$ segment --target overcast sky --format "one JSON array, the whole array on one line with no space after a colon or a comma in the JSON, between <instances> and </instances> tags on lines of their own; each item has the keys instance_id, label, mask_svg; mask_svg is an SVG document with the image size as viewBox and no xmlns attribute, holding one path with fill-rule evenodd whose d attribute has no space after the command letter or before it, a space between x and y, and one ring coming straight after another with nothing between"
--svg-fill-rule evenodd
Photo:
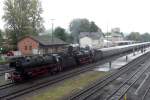
<instances>
[{"instance_id":1,"label":"overcast sky","mask_svg":"<svg viewBox=\"0 0 150 100\"><path fill-rule=\"evenodd\" d=\"M106 32L108 26L108 30L115 27L120 27L121 31L129 33L129 32L133 31L137 31L142 33L146 32L150 32L150 0L41 0L43 9L44 11L42 15L44 19L45 23L44 24L47 30L51 28L51 20L49 19L55 19L54 24L55 28L57 26L65 27L64 28L68 29L69 24L72 19L77 18L86 18L95 22L102 30L102 31ZM0 0L0 18L3 14L3 0ZM0 28L3 29L3 27L4 23L2 19L0 21Z\"/></svg>"}]
</instances>

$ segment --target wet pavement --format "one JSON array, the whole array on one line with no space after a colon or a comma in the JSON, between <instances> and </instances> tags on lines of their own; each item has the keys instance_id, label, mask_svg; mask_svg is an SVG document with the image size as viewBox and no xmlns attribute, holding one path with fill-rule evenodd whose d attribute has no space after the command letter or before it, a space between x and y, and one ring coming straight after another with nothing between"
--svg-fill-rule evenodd
<instances>
[{"instance_id":1,"label":"wet pavement","mask_svg":"<svg viewBox=\"0 0 150 100\"><path fill-rule=\"evenodd\" d=\"M134 53L129 54L126 56L121 57L111 62L106 63L102 65L97 66L97 68L93 70L98 71L110 71L111 69L111 71L119 68L125 65L136 58L142 55L144 53L139 52L135 52L135 55L132 54ZM148 50L146 51L149 51L150 49ZM111 67L110 65L111 63Z\"/></svg>"}]
</instances>

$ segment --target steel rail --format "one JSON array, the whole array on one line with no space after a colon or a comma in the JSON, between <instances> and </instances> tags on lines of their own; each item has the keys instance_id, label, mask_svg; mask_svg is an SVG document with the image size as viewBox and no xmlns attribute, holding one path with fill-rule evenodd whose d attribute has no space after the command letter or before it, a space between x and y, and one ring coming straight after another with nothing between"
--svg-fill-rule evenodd
<instances>
[{"instance_id":1,"label":"steel rail","mask_svg":"<svg viewBox=\"0 0 150 100\"><path fill-rule=\"evenodd\" d=\"M150 84L147 89L146 90L146 91L143 96L141 100L145 100L147 95L150 90Z\"/></svg>"},{"instance_id":2,"label":"steel rail","mask_svg":"<svg viewBox=\"0 0 150 100\"><path fill-rule=\"evenodd\" d=\"M109 99L116 94L114 93L118 93L116 92L121 89L125 84L137 74L142 68L140 67L141 68L137 68L139 69L135 71L127 80L122 83L122 85L117 88L117 90L107 97L105 100L109 100Z\"/></svg>"},{"instance_id":3,"label":"steel rail","mask_svg":"<svg viewBox=\"0 0 150 100\"><path fill-rule=\"evenodd\" d=\"M141 72L140 70L141 73L137 74L140 76L133 78L135 79L129 87L126 87L128 88L124 90L124 94L123 92L120 96L116 96L115 98L116 100L120 100L124 95L135 83L136 82L140 79L140 78L145 72L149 67L149 65L146 66L145 64L146 67L143 68ZM115 92L116 93L113 93L111 97L105 100L114 100L114 98L112 97L114 97L117 92L118 94L118 91L126 85L127 81L121 85ZM135 76L135 75L134 74L134 76ZM128 81L129 81L129 80L128 79Z\"/></svg>"},{"instance_id":4,"label":"steel rail","mask_svg":"<svg viewBox=\"0 0 150 100\"><path fill-rule=\"evenodd\" d=\"M2 90L13 86L17 84L11 83L6 83L8 84L0 85L0 90Z\"/></svg>"},{"instance_id":5,"label":"steel rail","mask_svg":"<svg viewBox=\"0 0 150 100\"><path fill-rule=\"evenodd\" d=\"M125 91L119 98L118 100L121 100L123 97L127 92L134 84L136 82L137 82L142 75L142 73L143 75L146 70L144 70L139 77L135 80L134 81ZM149 66L148 65L148 67L149 67Z\"/></svg>"},{"instance_id":6,"label":"steel rail","mask_svg":"<svg viewBox=\"0 0 150 100\"><path fill-rule=\"evenodd\" d=\"M94 68L95 68L95 66L102 64L117 58L126 54L127 53L123 54L122 54L110 57L106 59L103 59L102 61L92 64L88 65L88 67L84 67L83 65L83 67L78 69L78 71L76 68L76 71L72 71L69 73L59 76L55 79L42 82L33 86L28 87L20 90L18 90L9 94L8 94L1 96L0 95L0 99L6 98L8 99L17 97L25 94L29 92L32 92L33 91L49 85L51 85L58 82L62 81L66 79L82 73L85 72L86 72Z\"/></svg>"},{"instance_id":7,"label":"steel rail","mask_svg":"<svg viewBox=\"0 0 150 100\"><path fill-rule=\"evenodd\" d=\"M122 74L126 72L131 69L130 67L131 65L134 66L141 63L143 61L149 56L147 55L148 53L145 54L135 59L131 62L130 62L123 67L122 67L116 72L110 75L104 79L96 83L85 89L80 91L80 92L76 94L69 98L72 100L75 100L73 99L78 100L79 100L79 97L83 97L80 99L84 100L88 98L96 92L101 89L108 84L117 78ZM97 86L100 85L100 86L98 89ZM146 55L148 56L145 56ZM129 69L126 69L127 68ZM122 71L124 72L121 72Z\"/></svg>"},{"instance_id":8,"label":"steel rail","mask_svg":"<svg viewBox=\"0 0 150 100\"><path fill-rule=\"evenodd\" d=\"M1 71L0 72L0 76L2 76L6 73L14 71L15 70L10 69L9 70Z\"/></svg>"}]
</instances>

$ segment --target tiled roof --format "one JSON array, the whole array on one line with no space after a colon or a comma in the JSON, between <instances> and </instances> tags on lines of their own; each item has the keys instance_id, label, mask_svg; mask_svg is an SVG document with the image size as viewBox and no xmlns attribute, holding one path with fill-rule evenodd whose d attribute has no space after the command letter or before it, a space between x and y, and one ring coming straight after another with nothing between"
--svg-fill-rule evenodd
<instances>
[{"instance_id":1,"label":"tiled roof","mask_svg":"<svg viewBox=\"0 0 150 100\"><path fill-rule=\"evenodd\" d=\"M115 37L122 37L122 35L118 33L112 33L112 36Z\"/></svg>"},{"instance_id":2,"label":"tiled roof","mask_svg":"<svg viewBox=\"0 0 150 100\"><path fill-rule=\"evenodd\" d=\"M40 43L38 44L45 46L50 46L61 45L65 45L69 44L60 39L55 37L53 37L53 42L52 39L50 36L44 35L40 35L42 36L26 36L31 38L38 42Z\"/></svg>"},{"instance_id":3,"label":"tiled roof","mask_svg":"<svg viewBox=\"0 0 150 100\"><path fill-rule=\"evenodd\" d=\"M81 38L84 37L88 36L89 37L96 40L97 39L98 39L103 36L103 34L99 32L81 32L79 37Z\"/></svg>"}]
</instances>

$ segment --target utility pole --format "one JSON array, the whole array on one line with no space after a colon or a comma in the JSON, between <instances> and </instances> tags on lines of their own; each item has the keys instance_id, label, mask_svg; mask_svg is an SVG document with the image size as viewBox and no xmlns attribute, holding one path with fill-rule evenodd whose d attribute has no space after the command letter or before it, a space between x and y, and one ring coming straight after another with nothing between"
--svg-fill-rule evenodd
<instances>
[{"instance_id":1,"label":"utility pole","mask_svg":"<svg viewBox=\"0 0 150 100\"><path fill-rule=\"evenodd\" d=\"M108 23L107 25L107 49L109 47L108 44L108 35L109 37L108 32Z\"/></svg>"},{"instance_id":2,"label":"utility pole","mask_svg":"<svg viewBox=\"0 0 150 100\"><path fill-rule=\"evenodd\" d=\"M53 33L54 21L56 19L51 19L52 24L52 28L51 41L53 45ZM52 46L52 51L51 51L53 54L53 48Z\"/></svg>"},{"instance_id":3,"label":"utility pole","mask_svg":"<svg viewBox=\"0 0 150 100\"><path fill-rule=\"evenodd\" d=\"M52 44L53 42L53 34L54 22L55 19L51 19L52 25L52 35L51 40L52 38Z\"/></svg>"}]
</instances>

